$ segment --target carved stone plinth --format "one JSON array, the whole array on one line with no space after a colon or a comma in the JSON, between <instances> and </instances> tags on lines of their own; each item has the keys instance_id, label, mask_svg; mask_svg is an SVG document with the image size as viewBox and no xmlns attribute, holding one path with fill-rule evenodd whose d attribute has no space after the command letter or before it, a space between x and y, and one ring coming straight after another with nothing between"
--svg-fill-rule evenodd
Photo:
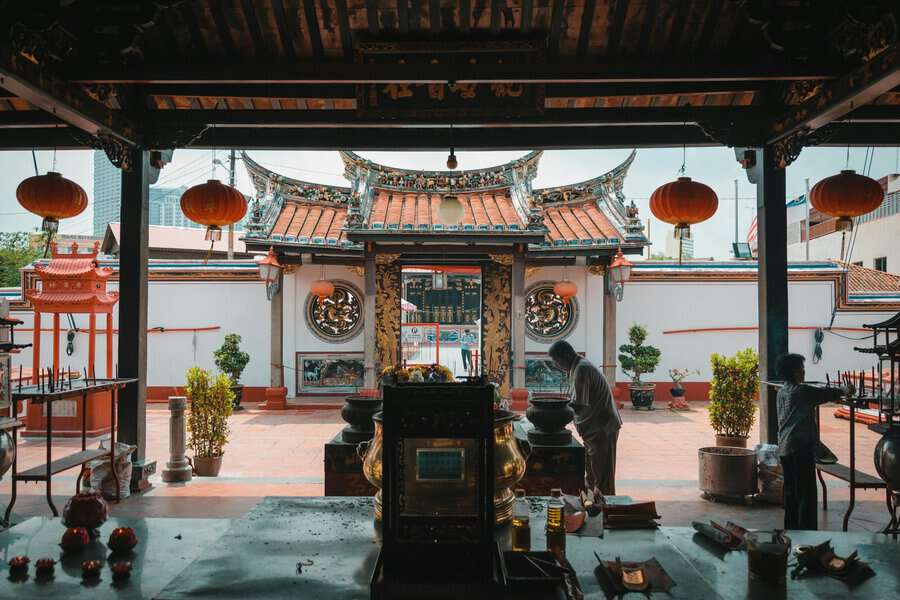
<instances>
[{"instance_id":1,"label":"carved stone plinth","mask_svg":"<svg viewBox=\"0 0 900 600\"><path fill-rule=\"evenodd\" d=\"M168 398L168 406L170 411L169 430L169 449L170 457L166 464L166 468L161 473L162 480L166 483L191 481L192 476L192 469L185 455L186 442L185 431L185 410L187 402L187 398L183 396L173 396Z\"/></svg>"}]
</instances>

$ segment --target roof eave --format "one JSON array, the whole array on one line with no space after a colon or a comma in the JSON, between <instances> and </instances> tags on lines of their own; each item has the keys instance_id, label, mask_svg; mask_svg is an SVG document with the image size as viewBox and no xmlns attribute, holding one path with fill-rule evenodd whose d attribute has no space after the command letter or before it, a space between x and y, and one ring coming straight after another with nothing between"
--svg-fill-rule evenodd
<instances>
[{"instance_id":1,"label":"roof eave","mask_svg":"<svg viewBox=\"0 0 900 600\"><path fill-rule=\"evenodd\" d=\"M545 232L524 230L520 231L454 231L450 232L389 230L389 229L365 229L347 231L347 238L353 241L365 242L369 241L407 243L422 243L445 244L449 243L472 244L484 243L501 244L538 244L543 242L545 238Z\"/></svg>"}]
</instances>

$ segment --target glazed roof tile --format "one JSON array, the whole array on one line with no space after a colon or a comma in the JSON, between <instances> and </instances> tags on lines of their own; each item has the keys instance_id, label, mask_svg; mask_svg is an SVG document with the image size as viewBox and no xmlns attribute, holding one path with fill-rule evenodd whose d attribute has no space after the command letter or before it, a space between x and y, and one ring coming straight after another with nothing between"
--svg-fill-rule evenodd
<instances>
[{"instance_id":1,"label":"glazed roof tile","mask_svg":"<svg viewBox=\"0 0 900 600\"><path fill-rule=\"evenodd\" d=\"M463 206L463 215L459 224L448 226L442 223L438 215L441 196L437 194L419 193L407 193L378 189L375 194L368 221L368 229L419 231L525 231L525 224L520 218L506 189L492 192L455 194Z\"/></svg>"},{"instance_id":2,"label":"glazed roof tile","mask_svg":"<svg viewBox=\"0 0 900 600\"><path fill-rule=\"evenodd\" d=\"M270 234L271 239L305 244L324 245L350 245L343 230L347 212L346 207L322 206L313 204L294 202L285 202Z\"/></svg>"}]
</instances>

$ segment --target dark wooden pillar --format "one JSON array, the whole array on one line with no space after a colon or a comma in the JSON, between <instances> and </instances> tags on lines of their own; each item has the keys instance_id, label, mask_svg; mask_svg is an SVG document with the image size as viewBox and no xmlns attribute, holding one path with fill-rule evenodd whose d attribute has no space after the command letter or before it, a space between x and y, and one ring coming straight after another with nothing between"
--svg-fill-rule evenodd
<instances>
[{"instance_id":1,"label":"dark wooden pillar","mask_svg":"<svg viewBox=\"0 0 900 600\"><path fill-rule=\"evenodd\" d=\"M748 178L756 185L757 207L759 348L761 380L776 380L775 364L778 356L788 351L788 297L785 170L787 161L773 145L755 149L755 164L748 169ZM760 443L777 443L778 428L776 402L776 390L770 386L760 383Z\"/></svg>"},{"instance_id":2,"label":"dark wooden pillar","mask_svg":"<svg viewBox=\"0 0 900 600\"><path fill-rule=\"evenodd\" d=\"M155 462L146 459L146 431L145 414L147 362L148 257L149 193L150 173L149 152L138 149L129 149L129 169L122 171L121 202L121 235L119 264L118 377L138 378L137 384L130 385L120 394L117 413L119 441L137 446L133 458L134 468L132 480L132 490L139 491L150 486L147 477L155 470Z\"/></svg>"}]
</instances>

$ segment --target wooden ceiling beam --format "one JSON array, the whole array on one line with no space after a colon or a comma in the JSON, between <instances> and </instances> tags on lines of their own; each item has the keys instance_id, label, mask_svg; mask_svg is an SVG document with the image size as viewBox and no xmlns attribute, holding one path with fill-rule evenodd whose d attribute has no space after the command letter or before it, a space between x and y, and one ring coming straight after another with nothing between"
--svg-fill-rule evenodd
<instances>
[{"instance_id":1,"label":"wooden ceiling beam","mask_svg":"<svg viewBox=\"0 0 900 600\"><path fill-rule=\"evenodd\" d=\"M581 26L577 46L576 54L580 57L586 56L590 41L591 34L593 26L593 21L596 5L596 0L585 0L583 10Z\"/></svg>"},{"instance_id":2,"label":"wooden ceiling beam","mask_svg":"<svg viewBox=\"0 0 900 600\"><path fill-rule=\"evenodd\" d=\"M608 30L607 53L607 57L613 57L621 55L619 46L621 42L625 22L628 10L629 0L615 0L615 6L612 12L611 24Z\"/></svg>"},{"instance_id":3,"label":"wooden ceiling beam","mask_svg":"<svg viewBox=\"0 0 900 600\"><path fill-rule=\"evenodd\" d=\"M441 17L441 0L429 0L429 10L430 30L433 35L436 35L440 33L442 28Z\"/></svg>"},{"instance_id":4,"label":"wooden ceiling beam","mask_svg":"<svg viewBox=\"0 0 900 600\"><path fill-rule=\"evenodd\" d=\"M140 145L139 129L122 111L110 109L87 95L84 89L57 78L47 70L41 68L19 54L15 54L6 46L0 49L0 86L18 97L27 101L34 106L53 115L76 128L92 136L110 135L130 145Z\"/></svg>"},{"instance_id":5,"label":"wooden ceiling beam","mask_svg":"<svg viewBox=\"0 0 900 600\"><path fill-rule=\"evenodd\" d=\"M366 8L367 23L369 35L377 36L380 30L378 19L377 0L366 0L365 4Z\"/></svg>"},{"instance_id":6,"label":"wooden ceiling beam","mask_svg":"<svg viewBox=\"0 0 900 600\"><path fill-rule=\"evenodd\" d=\"M335 5L339 30L341 39L342 49L345 61L350 62L353 60L353 43L346 0L335 0Z\"/></svg>"},{"instance_id":7,"label":"wooden ceiling beam","mask_svg":"<svg viewBox=\"0 0 900 600\"><path fill-rule=\"evenodd\" d=\"M398 26L401 34L407 34L409 30L409 0L396 0L398 17ZM467 23L467 21L461 14L462 23L463 23ZM467 3L468 0L461 0L462 3ZM465 31L468 27L462 27L461 23L461 27Z\"/></svg>"},{"instance_id":8,"label":"wooden ceiling beam","mask_svg":"<svg viewBox=\"0 0 900 600\"><path fill-rule=\"evenodd\" d=\"M824 126L844 118L848 113L866 105L879 96L900 85L900 43L895 43L855 71L824 86L821 91L802 104L793 108L772 123L767 132L767 143L774 143L794 134L806 130L814 131Z\"/></svg>"},{"instance_id":9,"label":"wooden ceiling beam","mask_svg":"<svg viewBox=\"0 0 900 600\"><path fill-rule=\"evenodd\" d=\"M552 0L552 7L548 46L548 52L551 57L555 57L558 53L562 26L562 21L564 10L565 0Z\"/></svg>"},{"instance_id":10,"label":"wooden ceiling beam","mask_svg":"<svg viewBox=\"0 0 900 600\"><path fill-rule=\"evenodd\" d=\"M500 33L501 13L500 0L491 0L490 11L490 30L492 35L496 35Z\"/></svg>"},{"instance_id":11,"label":"wooden ceiling beam","mask_svg":"<svg viewBox=\"0 0 900 600\"><path fill-rule=\"evenodd\" d=\"M654 108L546 109L541 115L525 116L499 111L496 116L480 116L450 115L446 116L360 117L354 110L158 110L148 113L146 119L155 131L162 132L168 128L199 127L316 127L320 128L341 127L418 127L436 125L495 127L514 127L533 128L567 126L676 125L686 123L709 122L725 123L738 122L746 126L752 122L763 123L772 115L761 107L712 107L679 106Z\"/></svg>"},{"instance_id":12,"label":"wooden ceiling beam","mask_svg":"<svg viewBox=\"0 0 900 600\"><path fill-rule=\"evenodd\" d=\"M647 0L645 12L638 43L638 54L641 56L649 56L650 42L654 27L657 22L656 16L659 9L659 4L660 0Z\"/></svg>"},{"instance_id":13,"label":"wooden ceiling beam","mask_svg":"<svg viewBox=\"0 0 900 600\"><path fill-rule=\"evenodd\" d=\"M522 127L490 128L454 128L454 143L458 156L461 151L475 150L586 149L648 147L713 146L720 145L707 137L698 127L680 125L674 126L563 127L528 128ZM250 149L325 150L350 149L362 151L432 150L446 150L446 127L428 128L406 128L386 127L361 129L348 126L332 128L263 128L259 127L207 129L187 146L193 148L236 147ZM460 155L461 167L465 169L465 157Z\"/></svg>"},{"instance_id":14,"label":"wooden ceiling beam","mask_svg":"<svg viewBox=\"0 0 900 600\"><path fill-rule=\"evenodd\" d=\"M199 26L199 23L193 7L195 3L183 3L180 7L180 14L186 25L191 39L191 46L197 50L202 55L208 55L209 51L205 39Z\"/></svg>"},{"instance_id":15,"label":"wooden ceiling beam","mask_svg":"<svg viewBox=\"0 0 900 600\"><path fill-rule=\"evenodd\" d=\"M713 56L705 60L686 60L680 63L662 64L655 60L571 61L549 61L541 64L483 63L475 65L365 64L324 63L317 61L257 61L203 64L189 61L148 66L143 68L114 64L102 65L82 64L73 66L67 75L70 80L80 83L149 84L174 83L268 83L386 83L497 82L571 83L684 82L789 81L798 80L831 79L841 75L834 65L814 65L767 64L758 60L740 64ZM303 0L308 24L312 31L314 53L321 55L322 48L312 0Z\"/></svg>"},{"instance_id":16,"label":"wooden ceiling beam","mask_svg":"<svg viewBox=\"0 0 900 600\"><path fill-rule=\"evenodd\" d=\"M222 4L225 0L213 0L209 5L211 13L220 42L227 57L233 58L239 56L236 47Z\"/></svg>"},{"instance_id":17,"label":"wooden ceiling beam","mask_svg":"<svg viewBox=\"0 0 900 600\"><path fill-rule=\"evenodd\" d=\"M270 54L265 43L255 5L253 0L241 0L241 7L243 15L247 24L249 33L251 38L255 56L258 57L265 57Z\"/></svg>"},{"instance_id":18,"label":"wooden ceiling beam","mask_svg":"<svg viewBox=\"0 0 900 600\"><path fill-rule=\"evenodd\" d=\"M526 34L530 33L532 28L533 14L533 0L522 0L522 4L520 22L520 29L521 33ZM468 0L464 0L466 1L468 4Z\"/></svg>"},{"instance_id":19,"label":"wooden ceiling beam","mask_svg":"<svg viewBox=\"0 0 900 600\"><path fill-rule=\"evenodd\" d=\"M697 42L694 50L696 54L701 54L709 50L713 35L717 26L721 12L726 3L716 0L711 0L703 22Z\"/></svg>"},{"instance_id":20,"label":"wooden ceiling beam","mask_svg":"<svg viewBox=\"0 0 900 600\"><path fill-rule=\"evenodd\" d=\"M324 52L314 0L303 0L304 16L306 21L308 33L313 53L313 57L318 61L322 59ZM313 62L312 64L319 64L319 68L322 68L321 63ZM259 69L259 64L256 68Z\"/></svg>"},{"instance_id":21,"label":"wooden ceiling beam","mask_svg":"<svg viewBox=\"0 0 900 600\"><path fill-rule=\"evenodd\" d=\"M296 20L296 12L290 12L285 9L284 0L271 0L271 2L277 26L279 37L285 56L289 59L294 59L295 55L295 51L293 41L294 32L298 31Z\"/></svg>"}]
</instances>

